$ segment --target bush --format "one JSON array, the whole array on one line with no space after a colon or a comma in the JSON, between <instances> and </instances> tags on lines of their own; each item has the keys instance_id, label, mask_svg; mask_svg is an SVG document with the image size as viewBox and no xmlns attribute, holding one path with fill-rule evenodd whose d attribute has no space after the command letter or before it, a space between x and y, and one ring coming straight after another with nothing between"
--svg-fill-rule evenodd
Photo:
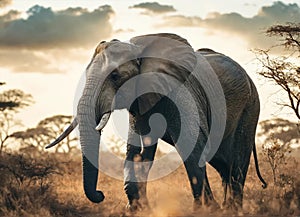
<instances>
[{"instance_id":1,"label":"bush","mask_svg":"<svg viewBox=\"0 0 300 217\"><path fill-rule=\"evenodd\" d=\"M28 155L14 154L2 154L0 161L0 172L1 176L0 183L0 216L48 216L78 216L78 210L73 206L69 204L65 204L60 201L53 185L52 184L53 179L63 174L66 167L52 154L48 156L44 156L39 158L33 158Z\"/></svg>"},{"instance_id":2,"label":"bush","mask_svg":"<svg viewBox=\"0 0 300 217\"><path fill-rule=\"evenodd\" d=\"M246 182L247 187L246 194L246 208L252 212L251 214L259 215L274 216L298 216L300 213L300 179L298 169L299 161L291 157L285 158L284 157L284 161L276 161L278 164L276 176L276 181L274 181L274 174L270 171L272 171L270 161L270 153L274 153L271 151L277 148L268 151L263 152L260 159L260 167L265 171L264 176L269 184L267 188L263 190L259 187L256 187L253 183ZM251 176L255 176L255 173L251 173Z\"/></svg>"}]
</instances>

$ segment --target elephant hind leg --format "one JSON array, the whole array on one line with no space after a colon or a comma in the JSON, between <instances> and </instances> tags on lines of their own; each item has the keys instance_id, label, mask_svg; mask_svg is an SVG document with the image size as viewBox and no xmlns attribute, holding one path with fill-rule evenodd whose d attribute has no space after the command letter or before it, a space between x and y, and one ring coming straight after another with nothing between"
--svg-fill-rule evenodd
<instances>
[{"instance_id":1,"label":"elephant hind leg","mask_svg":"<svg viewBox=\"0 0 300 217\"><path fill-rule=\"evenodd\" d=\"M212 202L214 199L213 193L212 193L208 179L207 175L207 171L205 171L205 177L203 185L204 185L204 204L209 205L211 200Z\"/></svg>"},{"instance_id":2,"label":"elephant hind leg","mask_svg":"<svg viewBox=\"0 0 300 217\"><path fill-rule=\"evenodd\" d=\"M227 138L223 140L219 148L219 149L215 155L210 161L209 163L212 167L216 169L220 176L222 180L223 190L224 190L223 195L222 208L227 207L229 206L230 196L230 186L231 168L233 156L233 152L232 148L233 144L234 134L233 132L232 135L228 136Z\"/></svg>"},{"instance_id":3,"label":"elephant hind leg","mask_svg":"<svg viewBox=\"0 0 300 217\"><path fill-rule=\"evenodd\" d=\"M197 200L202 196L203 182L205 175L205 171L206 167L199 167L196 161L194 163L193 160L187 159L184 164L186 168L188 176L191 186L193 193L194 198Z\"/></svg>"},{"instance_id":4,"label":"elephant hind leg","mask_svg":"<svg viewBox=\"0 0 300 217\"><path fill-rule=\"evenodd\" d=\"M233 148L237 152L234 156L233 163L231 169L231 177L230 182L232 193L231 193L235 208L242 208L243 198L243 192L246 176L247 174L253 147L255 144L255 134L257 123L258 116L258 112L255 108L255 106L244 111L239 122L238 128L236 129Z\"/></svg>"},{"instance_id":5,"label":"elephant hind leg","mask_svg":"<svg viewBox=\"0 0 300 217\"><path fill-rule=\"evenodd\" d=\"M201 207L202 205L202 197L203 185L205 177L206 166L200 168L198 164L200 157L193 151L185 161L184 160L184 165L186 169L189 180L191 187L194 199L194 208L195 210Z\"/></svg>"}]
</instances>

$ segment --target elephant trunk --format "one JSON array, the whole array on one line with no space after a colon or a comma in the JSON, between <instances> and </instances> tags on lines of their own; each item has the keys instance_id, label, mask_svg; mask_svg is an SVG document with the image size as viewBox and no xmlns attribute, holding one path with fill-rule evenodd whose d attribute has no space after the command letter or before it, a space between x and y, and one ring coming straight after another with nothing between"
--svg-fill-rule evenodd
<instances>
[{"instance_id":1,"label":"elephant trunk","mask_svg":"<svg viewBox=\"0 0 300 217\"><path fill-rule=\"evenodd\" d=\"M104 199L105 198L103 193L100 191L96 190L98 175L98 168L93 165L87 158L87 157L83 155L83 179L84 191L86 196L91 202L98 203L102 202Z\"/></svg>"},{"instance_id":2,"label":"elephant trunk","mask_svg":"<svg viewBox=\"0 0 300 217\"><path fill-rule=\"evenodd\" d=\"M77 111L77 118L79 125L80 141L82 153L83 165L83 181L84 191L87 197L90 201L95 203L99 203L104 200L104 196L102 192L96 190L98 177L99 152L100 134L96 129L95 131L96 125L95 104L96 102L98 89L95 83L98 79L92 79L89 81L87 81L83 94L78 104Z\"/></svg>"}]
</instances>

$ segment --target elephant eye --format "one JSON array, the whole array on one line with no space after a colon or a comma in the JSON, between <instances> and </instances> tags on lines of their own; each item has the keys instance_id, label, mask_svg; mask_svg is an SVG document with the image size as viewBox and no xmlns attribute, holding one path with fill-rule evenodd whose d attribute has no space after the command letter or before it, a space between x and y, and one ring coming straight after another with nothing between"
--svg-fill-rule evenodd
<instances>
[{"instance_id":1,"label":"elephant eye","mask_svg":"<svg viewBox=\"0 0 300 217\"><path fill-rule=\"evenodd\" d=\"M115 70L111 72L110 76L112 81L118 81L120 78L121 77L118 71L116 70Z\"/></svg>"}]
</instances>

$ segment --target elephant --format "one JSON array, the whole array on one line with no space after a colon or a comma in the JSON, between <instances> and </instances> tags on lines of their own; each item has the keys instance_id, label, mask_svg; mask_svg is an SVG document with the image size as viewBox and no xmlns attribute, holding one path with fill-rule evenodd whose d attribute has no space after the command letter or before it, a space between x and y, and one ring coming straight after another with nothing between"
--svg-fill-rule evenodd
<instances>
[{"instance_id":1,"label":"elephant","mask_svg":"<svg viewBox=\"0 0 300 217\"><path fill-rule=\"evenodd\" d=\"M86 83L81 97L78 103L76 116L66 131L45 148L50 148L64 139L79 124L80 141L83 161L83 183L85 194L90 201L98 203L104 200L104 194L96 189L98 173L99 150L99 143L102 130L108 121L113 110L122 109L127 109L129 113L129 127L126 157L124 165L124 189L128 198L128 208L134 210L147 203L146 190L147 179L154 160L158 139L162 140L175 147L182 159L190 182L195 206L201 206L203 194L205 204L216 204L208 180L206 170L206 163L212 165L220 174L224 187L224 205L241 208L243 199L243 190L252 151L254 157L257 175L265 188L267 185L259 171L255 142L255 134L260 110L259 97L255 85L246 72L240 65L227 56L209 49L194 50L187 40L175 34L167 33L159 33L134 37L128 42L122 42L115 39L109 42L102 41L97 47L91 61L86 69ZM216 130L219 141L209 134ZM134 167L136 163L143 163L140 171ZM214 75L218 82L213 84L209 80ZM216 94L215 90L218 83L222 92ZM207 80L201 81L205 74ZM226 197L229 189L230 195Z\"/></svg>"}]
</instances>

